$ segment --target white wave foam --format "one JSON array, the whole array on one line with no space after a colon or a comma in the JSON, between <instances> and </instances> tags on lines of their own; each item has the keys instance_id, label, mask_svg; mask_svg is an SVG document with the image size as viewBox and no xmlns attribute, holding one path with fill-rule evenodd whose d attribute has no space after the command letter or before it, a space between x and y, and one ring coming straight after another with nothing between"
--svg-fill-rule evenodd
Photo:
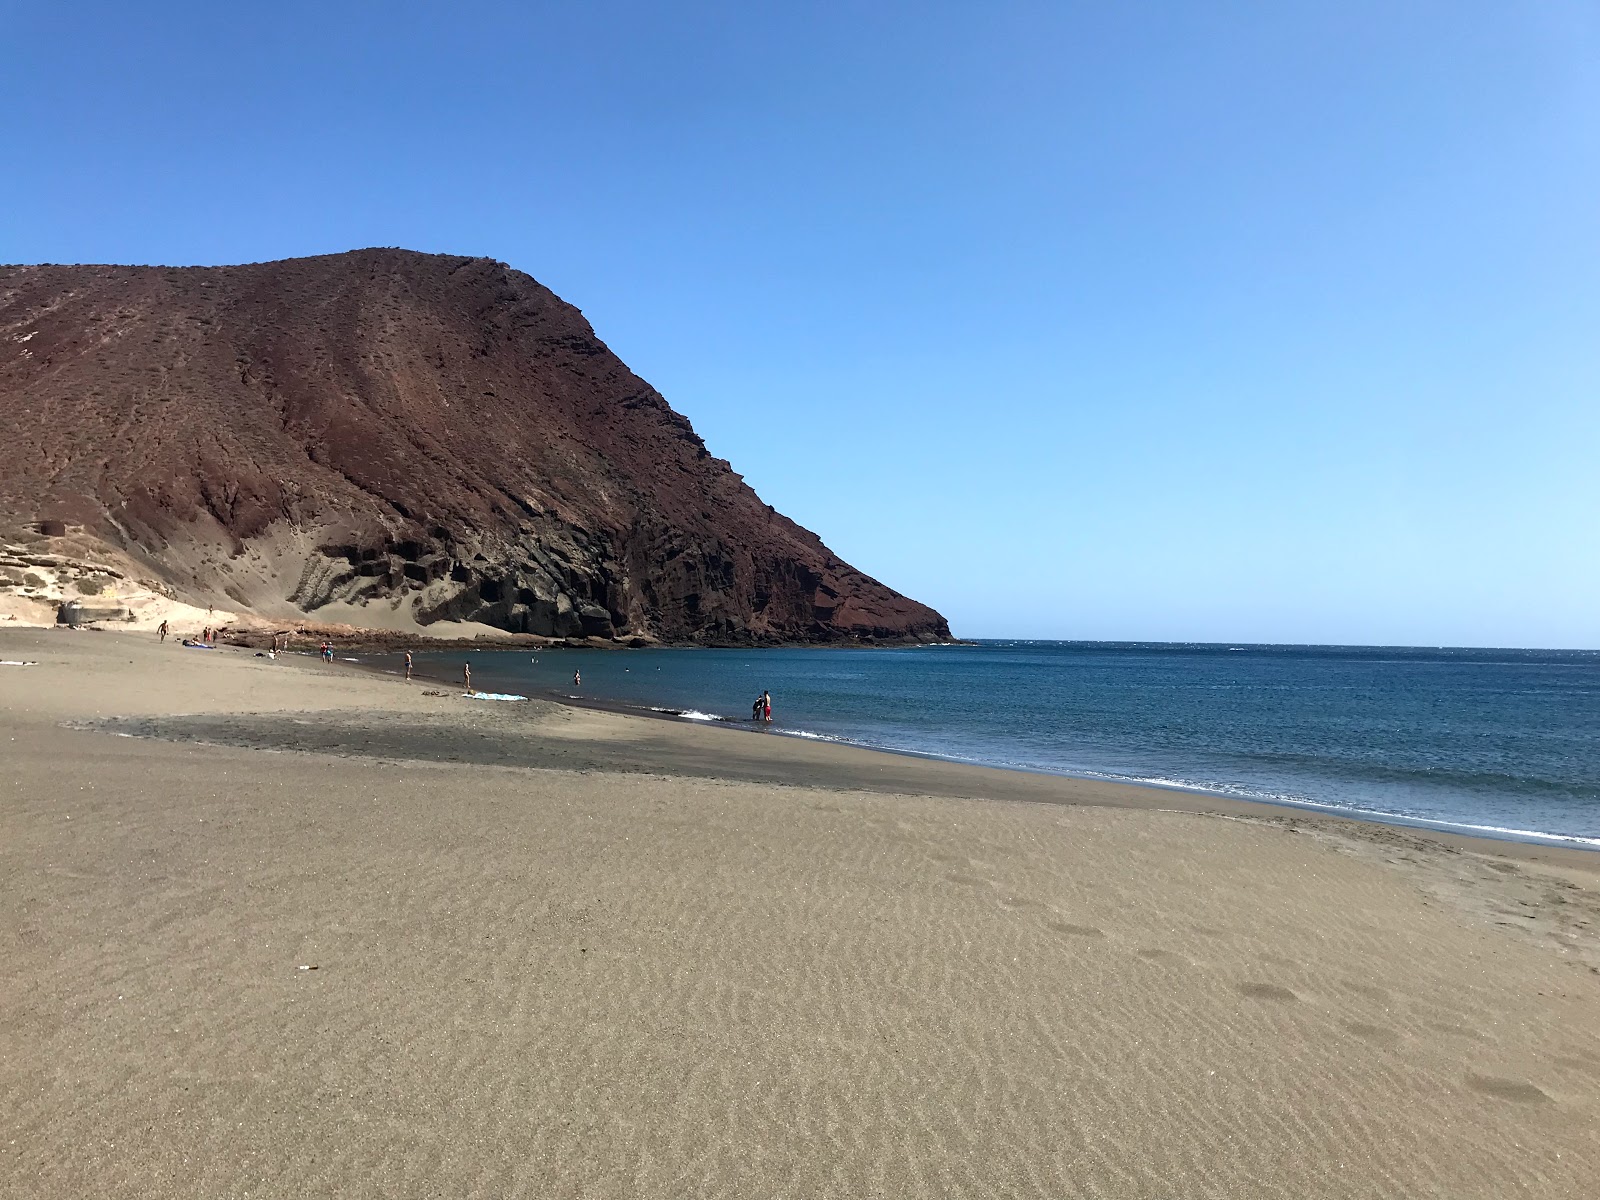
<instances>
[{"instance_id":1,"label":"white wave foam","mask_svg":"<svg viewBox=\"0 0 1600 1200\"><path fill-rule=\"evenodd\" d=\"M1429 821L1429 826L1459 828L1518 838L1526 838L1565 844L1577 844L1600 849L1600 837L1587 837L1576 835L1558 834L1487 825L1439 821Z\"/></svg>"},{"instance_id":2,"label":"white wave foam","mask_svg":"<svg viewBox=\"0 0 1600 1200\"><path fill-rule=\"evenodd\" d=\"M772 731L785 736L845 745L863 745L868 744L840 735L833 735L798 729L781 729ZM897 751L889 747L880 747L898 753L903 751Z\"/></svg>"},{"instance_id":3,"label":"white wave foam","mask_svg":"<svg viewBox=\"0 0 1600 1200\"><path fill-rule=\"evenodd\" d=\"M689 720L704 721L723 721L728 719L712 714L706 713L691 709L688 710L662 706L648 706L647 711Z\"/></svg>"},{"instance_id":4,"label":"white wave foam","mask_svg":"<svg viewBox=\"0 0 1600 1200\"><path fill-rule=\"evenodd\" d=\"M522 695L497 693L475 692L464 698L494 701L525 701L529 698Z\"/></svg>"},{"instance_id":5,"label":"white wave foam","mask_svg":"<svg viewBox=\"0 0 1600 1200\"><path fill-rule=\"evenodd\" d=\"M1215 795L1313 810L1360 820L1449 832L1455 830L1517 840L1528 840L1552 844L1582 846L1600 849L1600 837L1594 837L1448 820L1429 816L1336 804L1287 793L1278 793L1236 785L1205 783L1155 776L1136 776L1097 772L1082 772L1087 776L1194 793Z\"/></svg>"}]
</instances>

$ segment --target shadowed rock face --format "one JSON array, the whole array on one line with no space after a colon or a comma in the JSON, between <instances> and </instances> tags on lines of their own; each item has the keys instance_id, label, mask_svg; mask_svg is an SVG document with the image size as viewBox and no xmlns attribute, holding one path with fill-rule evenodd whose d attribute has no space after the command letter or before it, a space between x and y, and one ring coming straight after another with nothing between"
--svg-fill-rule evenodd
<instances>
[{"instance_id":1,"label":"shadowed rock face","mask_svg":"<svg viewBox=\"0 0 1600 1200\"><path fill-rule=\"evenodd\" d=\"M0 459L0 515L12 522L70 520L143 561L179 590L277 616L356 604L419 624L465 619L542 635L646 636L703 642L947 640L946 620L836 559L816 536L766 506L726 462L710 455L688 421L607 349L580 313L527 275L490 260L377 250L225 268L0 266L0 393L7 445Z\"/></svg>"}]
</instances>

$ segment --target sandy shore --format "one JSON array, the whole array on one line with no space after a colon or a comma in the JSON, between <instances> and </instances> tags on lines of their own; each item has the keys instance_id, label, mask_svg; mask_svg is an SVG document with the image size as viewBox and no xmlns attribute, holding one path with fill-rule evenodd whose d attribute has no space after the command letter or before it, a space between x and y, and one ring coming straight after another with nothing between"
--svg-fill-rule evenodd
<instances>
[{"instance_id":1,"label":"sandy shore","mask_svg":"<svg viewBox=\"0 0 1600 1200\"><path fill-rule=\"evenodd\" d=\"M22 1196L1585 1196L1600 1172L1600 856L1428 835L1165 792L987 770L544 704L499 705L301 659L273 664L241 650L189 651L127 634L0 630L0 679L0 1101L0 1192Z\"/></svg>"}]
</instances>

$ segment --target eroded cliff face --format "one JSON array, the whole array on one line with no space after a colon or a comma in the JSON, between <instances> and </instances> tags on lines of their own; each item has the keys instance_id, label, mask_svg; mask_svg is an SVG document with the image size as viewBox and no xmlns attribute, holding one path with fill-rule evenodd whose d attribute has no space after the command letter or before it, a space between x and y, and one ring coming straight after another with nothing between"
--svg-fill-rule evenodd
<instances>
[{"instance_id":1,"label":"eroded cliff face","mask_svg":"<svg viewBox=\"0 0 1600 1200\"><path fill-rule=\"evenodd\" d=\"M689 423L607 349L580 313L528 276L491 260L368 249L347 254L226 268L0 267L0 394L7 446L0 458L0 518L13 524L51 518L81 524L198 602L218 602L276 617L305 612L382 625L468 621L548 636L646 637L700 642L948 640L944 618L837 560L815 535L767 507L725 461L712 457Z\"/></svg>"}]
</instances>

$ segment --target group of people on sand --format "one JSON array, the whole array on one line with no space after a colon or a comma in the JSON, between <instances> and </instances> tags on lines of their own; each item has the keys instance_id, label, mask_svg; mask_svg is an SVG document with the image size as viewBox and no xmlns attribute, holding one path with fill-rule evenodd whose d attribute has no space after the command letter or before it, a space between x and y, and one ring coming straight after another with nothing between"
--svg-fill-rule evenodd
<instances>
[{"instance_id":1,"label":"group of people on sand","mask_svg":"<svg viewBox=\"0 0 1600 1200\"><path fill-rule=\"evenodd\" d=\"M215 646L217 637L220 631L213 627L206 627L198 635L181 639L182 644L186 646L198 646L211 647ZM163 619L156 630L159 642L164 643L172 632L168 621Z\"/></svg>"}]
</instances>

